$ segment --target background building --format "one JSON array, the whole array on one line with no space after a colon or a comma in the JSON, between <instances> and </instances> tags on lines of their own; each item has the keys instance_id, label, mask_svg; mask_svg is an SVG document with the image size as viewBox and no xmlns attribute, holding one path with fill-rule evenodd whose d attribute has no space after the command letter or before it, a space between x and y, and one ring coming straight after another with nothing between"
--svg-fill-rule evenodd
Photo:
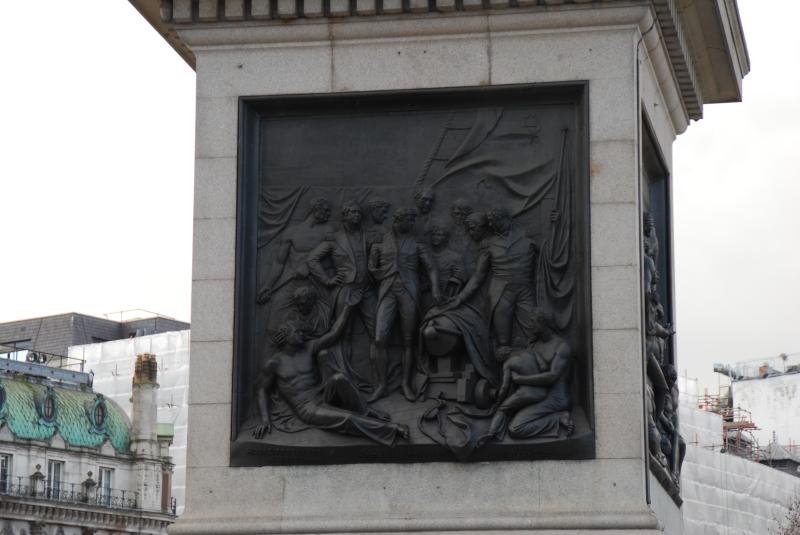
<instances>
[{"instance_id":1,"label":"background building","mask_svg":"<svg viewBox=\"0 0 800 535\"><path fill-rule=\"evenodd\" d=\"M158 355L159 385L157 404L157 422L173 426L174 436L170 452L174 466L172 484L172 495L176 500L177 514L181 513L184 505L185 489L188 399L189 395L189 353L190 331L171 332L95 344L71 347L68 352L71 361L83 360L85 368L94 372L94 388L117 404L122 410L131 416L133 409L131 402L131 380L135 372L136 355L148 352Z\"/></svg>"},{"instance_id":2,"label":"background building","mask_svg":"<svg viewBox=\"0 0 800 535\"><path fill-rule=\"evenodd\" d=\"M788 451L773 442L761 447L751 434L756 425L746 411L728 409L708 402L720 396L698 395L697 381L681 377L680 383L681 392L679 414L681 434L687 443L686 455L681 474L685 535L729 534L744 535L759 535L775 529L787 514L789 505L800 493L800 478L789 471L795 464ZM780 411L773 417L786 418L788 413Z\"/></svg>"},{"instance_id":3,"label":"background building","mask_svg":"<svg viewBox=\"0 0 800 535\"><path fill-rule=\"evenodd\" d=\"M23 360L28 357L28 351L37 352L37 362L48 365L77 367L80 363L73 361L69 362L64 359L70 346L102 342L170 331L176 331L190 328L187 323L146 311L122 311L102 318L76 313L69 313L4 323L0 323L0 355L10 359Z\"/></svg>"},{"instance_id":4,"label":"background building","mask_svg":"<svg viewBox=\"0 0 800 535\"><path fill-rule=\"evenodd\" d=\"M112 400L93 390L91 373L69 372L69 380L63 369L9 360L0 360L0 523L0 530L4 535L28 533L64 535L120 533L164 534L175 518L175 505L170 493L172 466L169 449L173 433L170 425L157 425L156 412L158 385L156 356L146 354L138 356L132 381L132 419Z\"/></svg>"}]
</instances>

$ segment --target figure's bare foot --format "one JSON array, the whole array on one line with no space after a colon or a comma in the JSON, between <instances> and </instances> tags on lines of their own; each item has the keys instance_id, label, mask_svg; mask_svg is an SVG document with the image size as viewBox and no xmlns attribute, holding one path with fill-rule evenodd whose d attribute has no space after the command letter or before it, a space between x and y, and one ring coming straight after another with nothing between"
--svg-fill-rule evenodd
<instances>
[{"instance_id":1,"label":"figure's bare foot","mask_svg":"<svg viewBox=\"0 0 800 535\"><path fill-rule=\"evenodd\" d=\"M410 430L408 426L404 424L397 424L397 431L400 436L401 437L407 440L410 438Z\"/></svg>"},{"instance_id":2,"label":"figure's bare foot","mask_svg":"<svg viewBox=\"0 0 800 535\"><path fill-rule=\"evenodd\" d=\"M480 448L489 442L494 439L494 437L492 433L486 433L478 438L476 442L476 449Z\"/></svg>"},{"instance_id":3,"label":"figure's bare foot","mask_svg":"<svg viewBox=\"0 0 800 535\"><path fill-rule=\"evenodd\" d=\"M380 411L377 410L373 408L370 408L369 412L369 416L382 420L387 422L391 420L391 418L390 414Z\"/></svg>"},{"instance_id":4,"label":"figure's bare foot","mask_svg":"<svg viewBox=\"0 0 800 535\"><path fill-rule=\"evenodd\" d=\"M372 403L385 396L386 392L386 386L385 384L379 385L377 389L373 393L367 400L368 403Z\"/></svg>"},{"instance_id":5,"label":"figure's bare foot","mask_svg":"<svg viewBox=\"0 0 800 535\"><path fill-rule=\"evenodd\" d=\"M571 420L568 412L561 412L560 415L560 425L565 429L567 437L571 435L574 431L574 422Z\"/></svg>"},{"instance_id":6,"label":"figure's bare foot","mask_svg":"<svg viewBox=\"0 0 800 535\"><path fill-rule=\"evenodd\" d=\"M412 402L416 401L416 396L408 384L404 383L401 385L404 396L405 397L407 401Z\"/></svg>"}]
</instances>

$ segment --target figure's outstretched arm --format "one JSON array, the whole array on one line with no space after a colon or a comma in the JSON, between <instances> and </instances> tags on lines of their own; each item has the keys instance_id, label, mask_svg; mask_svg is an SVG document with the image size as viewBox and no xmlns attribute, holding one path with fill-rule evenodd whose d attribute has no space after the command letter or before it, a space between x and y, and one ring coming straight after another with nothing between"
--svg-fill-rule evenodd
<instances>
[{"instance_id":1,"label":"figure's outstretched arm","mask_svg":"<svg viewBox=\"0 0 800 535\"><path fill-rule=\"evenodd\" d=\"M331 347L339 338L343 332L346 326L353 308L360 303L363 296L363 290L359 290L348 295L345 300L345 305L341 313L335 322L330 331L321 337L307 343L312 344L312 351L315 355L318 351Z\"/></svg>"},{"instance_id":2,"label":"figure's outstretched arm","mask_svg":"<svg viewBox=\"0 0 800 535\"><path fill-rule=\"evenodd\" d=\"M474 273L467 282L464 288L456 297L447 302L454 308L460 306L463 302L468 300L472 295L480 289L488 275L491 262L488 250L485 250L478 258Z\"/></svg>"}]
</instances>

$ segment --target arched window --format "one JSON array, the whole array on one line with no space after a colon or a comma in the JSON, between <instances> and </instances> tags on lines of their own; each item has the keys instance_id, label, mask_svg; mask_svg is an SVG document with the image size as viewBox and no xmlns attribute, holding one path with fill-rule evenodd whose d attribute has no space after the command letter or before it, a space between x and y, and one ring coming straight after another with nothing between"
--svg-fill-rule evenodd
<instances>
[{"instance_id":1,"label":"arched window","mask_svg":"<svg viewBox=\"0 0 800 535\"><path fill-rule=\"evenodd\" d=\"M47 421L52 421L55 419L56 409L56 400L54 394L48 394L45 398L44 403L43 418Z\"/></svg>"},{"instance_id":2,"label":"arched window","mask_svg":"<svg viewBox=\"0 0 800 535\"><path fill-rule=\"evenodd\" d=\"M94 424L96 428L101 428L104 424L106 417L106 411L105 406L101 403L96 403L94 410Z\"/></svg>"}]
</instances>

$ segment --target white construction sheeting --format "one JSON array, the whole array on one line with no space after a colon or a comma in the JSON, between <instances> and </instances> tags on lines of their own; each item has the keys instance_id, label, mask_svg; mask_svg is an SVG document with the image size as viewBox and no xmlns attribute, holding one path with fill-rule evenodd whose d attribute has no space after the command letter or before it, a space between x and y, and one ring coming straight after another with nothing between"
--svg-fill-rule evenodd
<instances>
[{"instance_id":1,"label":"white construction sheeting","mask_svg":"<svg viewBox=\"0 0 800 535\"><path fill-rule=\"evenodd\" d=\"M722 417L718 414L713 413L683 405L683 399L679 407L679 422L681 435L688 444L692 444L702 448L706 448L718 450L723 446L723 432Z\"/></svg>"},{"instance_id":2,"label":"white construction sheeting","mask_svg":"<svg viewBox=\"0 0 800 535\"><path fill-rule=\"evenodd\" d=\"M688 406L692 408L697 408L699 401L699 387L697 379L688 378L684 376L678 376L678 386L680 394L680 401L681 405Z\"/></svg>"},{"instance_id":3,"label":"white construction sheeting","mask_svg":"<svg viewBox=\"0 0 800 535\"><path fill-rule=\"evenodd\" d=\"M734 407L739 407L750 412L752 416L752 421L761 429L752 431L754 436L762 447L773 441L773 431L776 435L778 443L785 445L800 442L800 374L795 373L784 375L778 375L765 378L736 381L732 382L733 402Z\"/></svg>"},{"instance_id":4,"label":"white construction sheeting","mask_svg":"<svg viewBox=\"0 0 800 535\"><path fill-rule=\"evenodd\" d=\"M101 343L70 347L68 356L86 360L84 371L94 371L94 390L115 401L131 416L132 379L136 355L147 352L156 355L159 368L158 379L159 386L158 422L174 424L175 434L170 451L175 468L173 477L172 496L176 498L178 515L182 512L185 501L186 461L190 330L186 330Z\"/></svg>"},{"instance_id":5,"label":"white construction sheeting","mask_svg":"<svg viewBox=\"0 0 800 535\"><path fill-rule=\"evenodd\" d=\"M763 465L732 455L719 453L718 449L714 451L689 444L681 475L682 485L685 535L766 535L769 528L777 529L778 523L774 520L783 521L788 511L787 505L800 493L800 479Z\"/></svg>"},{"instance_id":6,"label":"white construction sheeting","mask_svg":"<svg viewBox=\"0 0 800 535\"><path fill-rule=\"evenodd\" d=\"M769 533L768 528L777 528L775 520L782 521L788 512L787 505L800 493L800 479L763 465L733 455L719 453L723 440L722 416L692 407L682 396L679 412L681 434L687 443L687 451L681 475L685 535L764 535Z\"/></svg>"}]
</instances>

